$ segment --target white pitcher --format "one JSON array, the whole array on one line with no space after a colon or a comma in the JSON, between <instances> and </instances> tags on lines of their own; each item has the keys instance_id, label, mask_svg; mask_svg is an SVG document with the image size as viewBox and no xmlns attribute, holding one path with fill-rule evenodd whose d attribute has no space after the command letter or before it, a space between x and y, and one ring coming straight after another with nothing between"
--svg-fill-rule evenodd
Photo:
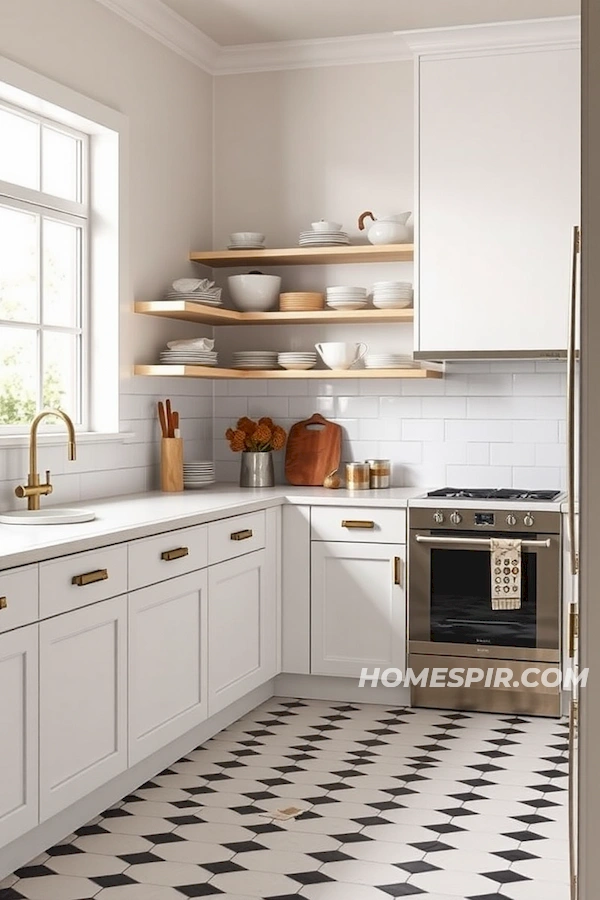
<instances>
[{"instance_id":1,"label":"white pitcher","mask_svg":"<svg viewBox=\"0 0 600 900\"><path fill-rule=\"evenodd\" d=\"M359 216L358 225L359 230L365 230L365 219L372 218L373 224L368 228L367 236L370 243L375 245L408 242L410 238L410 231L406 223L410 217L411 212L386 216L377 219L371 211L365 211Z\"/></svg>"}]
</instances>

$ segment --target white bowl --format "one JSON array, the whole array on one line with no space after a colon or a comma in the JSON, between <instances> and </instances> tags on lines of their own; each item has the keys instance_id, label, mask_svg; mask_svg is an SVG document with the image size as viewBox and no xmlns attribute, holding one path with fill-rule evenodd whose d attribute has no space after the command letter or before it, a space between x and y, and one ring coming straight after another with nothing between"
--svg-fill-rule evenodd
<instances>
[{"instance_id":1,"label":"white bowl","mask_svg":"<svg viewBox=\"0 0 600 900\"><path fill-rule=\"evenodd\" d=\"M248 243L259 244L264 242L265 238L265 234L254 232L237 232L229 235L229 243Z\"/></svg>"},{"instance_id":2,"label":"white bowl","mask_svg":"<svg viewBox=\"0 0 600 900\"><path fill-rule=\"evenodd\" d=\"M273 275L253 274L239 274L228 277L229 292L236 308L242 311L255 312L268 311L277 308L281 284L281 277Z\"/></svg>"},{"instance_id":3,"label":"white bowl","mask_svg":"<svg viewBox=\"0 0 600 900\"><path fill-rule=\"evenodd\" d=\"M410 307L412 304L412 299L401 299L379 300L373 297L373 307L381 309L401 309Z\"/></svg>"},{"instance_id":4,"label":"white bowl","mask_svg":"<svg viewBox=\"0 0 600 900\"><path fill-rule=\"evenodd\" d=\"M342 224L330 221L324 220L319 220L319 221L311 223L311 227L314 232L340 232L342 229Z\"/></svg>"}]
</instances>

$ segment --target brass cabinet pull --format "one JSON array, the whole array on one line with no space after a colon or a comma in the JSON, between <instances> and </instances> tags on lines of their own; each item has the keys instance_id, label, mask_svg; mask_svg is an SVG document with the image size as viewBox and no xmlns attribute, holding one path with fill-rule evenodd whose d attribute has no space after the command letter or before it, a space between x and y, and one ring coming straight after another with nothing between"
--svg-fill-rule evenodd
<instances>
[{"instance_id":1,"label":"brass cabinet pull","mask_svg":"<svg viewBox=\"0 0 600 900\"><path fill-rule=\"evenodd\" d=\"M178 559L185 557L189 555L189 549L186 547L181 547L166 551L161 552L161 559L165 561L170 561Z\"/></svg>"},{"instance_id":2,"label":"brass cabinet pull","mask_svg":"<svg viewBox=\"0 0 600 900\"><path fill-rule=\"evenodd\" d=\"M98 582L103 581L108 579L108 573L107 569L100 569L72 577L72 585L84 586Z\"/></svg>"},{"instance_id":3,"label":"brass cabinet pull","mask_svg":"<svg viewBox=\"0 0 600 900\"><path fill-rule=\"evenodd\" d=\"M400 557L394 557L394 584L398 585L402 585L402 579L401 575L402 569L402 561Z\"/></svg>"},{"instance_id":4,"label":"brass cabinet pull","mask_svg":"<svg viewBox=\"0 0 600 900\"><path fill-rule=\"evenodd\" d=\"M253 537L253 533L252 529L245 529L237 532L231 532L230 539L235 541L239 541L251 538Z\"/></svg>"},{"instance_id":5,"label":"brass cabinet pull","mask_svg":"<svg viewBox=\"0 0 600 900\"><path fill-rule=\"evenodd\" d=\"M371 520L342 520L342 527L350 529L375 529L375 522Z\"/></svg>"},{"instance_id":6,"label":"brass cabinet pull","mask_svg":"<svg viewBox=\"0 0 600 900\"><path fill-rule=\"evenodd\" d=\"M1 598L0 596L0 610L5 609L7 608L8 604L7 598L6 596L2 596Z\"/></svg>"}]
</instances>

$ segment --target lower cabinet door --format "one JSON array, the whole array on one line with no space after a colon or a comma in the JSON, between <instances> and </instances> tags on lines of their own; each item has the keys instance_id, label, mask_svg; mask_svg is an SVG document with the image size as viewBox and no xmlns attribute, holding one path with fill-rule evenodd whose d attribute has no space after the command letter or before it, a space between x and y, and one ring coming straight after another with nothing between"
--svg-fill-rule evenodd
<instances>
[{"instance_id":1,"label":"lower cabinet door","mask_svg":"<svg viewBox=\"0 0 600 900\"><path fill-rule=\"evenodd\" d=\"M38 625L34 624L0 635L0 846L6 845L38 824Z\"/></svg>"},{"instance_id":2,"label":"lower cabinet door","mask_svg":"<svg viewBox=\"0 0 600 900\"><path fill-rule=\"evenodd\" d=\"M208 631L210 638L208 661L209 714L212 715L276 675L277 663L277 617L275 581L268 567L276 564L269 551L259 550L209 568L209 600Z\"/></svg>"},{"instance_id":3,"label":"lower cabinet door","mask_svg":"<svg viewBox=\"0 0 600 900\"><path fill-rule=\"evenodd\" d=\"M363 667L397 667L404 670L406 647L406 623L404 577L405 546L335 542L312 542L311 591L311 674L359 677Z\"/></svg>"},{"instance_id":4,"label":"lower cabinet door","mask_svg":"<svg viewBox=\"0 0 600 900\"><path fill-rule=\"evenodd\" d=\"M40 624L40 819L45 820L89 793L127 768L127 597L121 596L57 616Z\"/></svg>"},{"instance_id":5,"label":"lower cabinet door","mask_svg":"<svg viewBox=\"0 0 600 900\"><path fill-rule=\"evenodd\" d=\"M131 765L188 731L205 719L207 714L207 680L206 676L207 654L207 571L202 569L129 594L129 757Z\"/></svg>"}]
</instances>

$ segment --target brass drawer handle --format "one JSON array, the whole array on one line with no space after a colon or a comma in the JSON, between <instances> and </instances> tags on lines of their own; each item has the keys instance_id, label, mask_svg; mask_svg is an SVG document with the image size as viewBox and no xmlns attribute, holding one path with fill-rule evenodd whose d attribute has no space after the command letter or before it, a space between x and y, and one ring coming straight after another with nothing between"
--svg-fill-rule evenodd
<instances>
[{"instance_id":1,"label":"brass drawer handle","mask_svg":"<svg viewBox=\"0 0 600 900\"><path fill-rule=\"evenodd\" d=\"M103 581L108 579L108 573L107 569L100 569L72 577L72 585L84 586L98 582Z\"/></svg>"},{"instance_id":2,"label":"brass drawer handle","mask_svg":"<svg viewBox=\"0 0 600 900\"><path fill-rule=\"evenodd\" d=\"M394 557L394 585L402 585L402 578L401 574L402 570L402 561L400 557Z\"/></svg>"},{"instance_id":3,"label":"brass drawer handle","mask_svg":"<svg viewBox=\"0 0 600 900\"><path fill-rule=\"evenodd\" d=\"M7 598L8 597L4 596L0 598L0 610L5 609L7 608L8 604Z\"/></svg>"},{"instance_id":4,"label":"brass drawer handle","mask_svg":"<svg viewBox=\"0 0 600 900\"><path fill-rule=\"evenodd\" d=\"M350 529L375 529L375 522L371 520L342 520L342 527Z\"/></svg>"},{"instance_id":5,"label":"brass drawer handle","mask_svg":"<svg viewBox=\"0 0 600 900\"><path fill-rule=\"evenodd\" d=\"M185 557L189 555L189 549L186 547L182 547L170 550L161 552L161 559L165 561L170 561L178 559Z\"/></svg>"},{"instance_id":6,"label":"brass drawer handle","mask_svg":"<svg viewBox=\"0 0 600 900\"><path fill-rule=\"evenodd\" d=\"M229 539L236 541L240 541L251 538L253 537L253 533L252 529L245 529L237 532L232 532Z\"/></svg>"}]
</instances>

